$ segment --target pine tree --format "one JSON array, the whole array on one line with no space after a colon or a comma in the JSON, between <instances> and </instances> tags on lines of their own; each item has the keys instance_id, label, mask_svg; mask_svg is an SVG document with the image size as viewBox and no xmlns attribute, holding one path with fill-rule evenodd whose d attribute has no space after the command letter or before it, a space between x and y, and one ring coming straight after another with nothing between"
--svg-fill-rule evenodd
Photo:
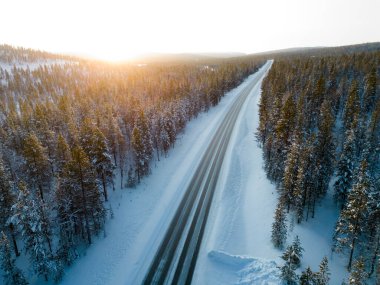
<instances>
[{"instance_id":1,"label":"pine tree","mask_svg":"<svg viewBox=\"0 0 380 285\"><path fill-rule=\"evenodd\" d=\"M316 189L318 190L317 196L321 196L325 194L327 190L329 181L333 171L333 165L334 149L335 147L333 141L332 128L333 130L334 119L332 115L331 108L329 101L325 100L321 107L320 118L320 122L318 126L318 131L315 150L316 154L315 156L316 160L317 169L316 178L317 185ZM313 206L313 214L314 212L315 204Z\"/></svg>"},{"instance_id":2,"label":"pine tree","mask_svg":"<svg viewBox=\"0 0 380 285\"><path fill-rule=\"evenodd\" d=\"M286 159L281 190L281 198L287 207L289 213L290 206L294 204L294 192L296 184L300 151L299 140L298 138L294 138Z\"/></svg>"},{"instance_id":3,"label":"pine tree","mask_svg":"<svg viewBox=\"0 0 380 285\"><path fill-rule=\"evenodd\" d=\"M349 285L365 285L366 283L365 281L368 276L366 272L365 271L365 266L364 261L362 257L360 257L354 262L351 273L349 277Z\"/></svg>"},{"instance_id":4,"label":"pine tree","mask_svg":"<svg viewBox=\"0 0 380 285\"><path fill-rule=\"evenodd\" d=\"M300 285L315 285L317 284L315 272L314 274L309 265L306 270L301 273L300 280Z\"/></svg>"},{"instance_id":5,"label":"pine tree","mask_svg":"<svg viewBox=\"0 0 380 285\"><path fill-rule=\"evenodd\" d=\"M136 181L135 172L133 168L131 167L133 166L131 166L128 171L127 187L130 188L134 188L136 185Z\"/></svg>"},{"instance_id":6,"label":"pine tree","mask_svg":"<svg viewBox=\"0 0 380 285\"><path fill-rule=\"evenodd\" d=\"M328 261L327 257L324 257L321 262L319 266L319 272L316 273L316 285L328 285L330 280L330 274L328 265Z\"/></svg>"},{"instance_id":7,"label":"pine tree","mask_svg":"<svg viewBox=\"0 0 380 285\"><path fill-rule=\"evenodd\" d=\"M298 268L300 265L303 254L304 249L302 248L300 240L298 236L296 236L291 246L291 250L292 249L290 260L291 259L293 264Z\"/></svg>"},{"instance_id":8,"label":"pine tree","mask_svg":"<svg viewBox=\"0 0 380 285\"><path fill-rule=\"evenodd\" d=\"M143 111L141 110L135 122L135 125L132 134L131 142L136 158L136 167L138 182L139 184L141 177L148 174L150 170L150 160L152 159L153 151L153 147L150 130L149 129L148 123Z\"/></svg>"},{"instance_id":9,"label":"pine tree","mask_svg":"<svg viewBox=\"0 0 380 285\"><path fill-rule=\"evenodd\" d=\"M23 154L26 161L26 169L29 175L29 179L32 185L38 188L40 197L44 201L44 188L49 185L49 163L48 158L45 152L45 149L42 145L40 141L34 133L30 133L24 140L24 145Z\"/></svg>"},{"instance_id":10,"label":"pine tree","mask_svg":"<svg viewBox=\"0 0 380 285\"><path fill-rule=\"evenodd\" d=\"M351 189L353 176L354 166L354 149L355 133L351 128L348 132L340 158L338 164L337 175L337 179L334 185L335 191L335 199L341 203L342 209L346 202L348 192Z\"/></svg>"},{"instance_id":11,"label":"pine tree","mask_svg":"<svg viewBox=\"0 0 380 285\"><path fill-rule=\"evenodd\" d=\"M14 228L13 224L8 221L12 215L11 207L14 205L15 198L12 192L13 185L11 181L10 176L8 169L4 167L3 161L0 156L0 232L2 231L7 232L11 235L13 244L14 251L16 256L19 256L18 248L15 236Z\"/></svg>"},{"instance_id":12,"label":"pine tree","mask_svg":"<svg viewBox=\"0 0 380 285\"><path fill-rule=\"evenodd\" d=\"M300 148L300 157L298 167L297 180L295 185L294 194L294 206L298 224L302 221L304 217L304 209L307 205L306 211L306 215L305 220L307 221L309 217L309 214L316 199L316 195L315 186L317 183L315 180L315 157L314 144L315 136L312 134Z\"/></svg>"},{"instance_id":13,"label":"pine tree","mask_svg":"<svg viewBox=\"0 0 380 285\"><path fill-rule=\"evenodd\" d=\"M136 157L136 169L138 181L139 184L142 174L143 176L144 170L145 161L144 158L144 147L140 131L136 126L133 130L132 135L131 143Z\"/></svg>"},{"instance_id":14,"label":"pine tree","mask_svg":"<svg viewBox=\"0 0 380 285\"><path fill-rule=\"evenodd\" d=\"M335 241L334 250L339 252L348 246L350 250L348 267L349 271L351 268L353 255L358 241L359 236L363 233L365 224L367 220L367 212L368 192L371 186L367 171L367 161L362 161L357 180L348 196L346 207L342 210L335 230L334 239Z\"/></svg>"},{"instance_id":15,"label":"pine tree","mask_svg":"<svg viewBox=\"0 0 380 285\"><path fill-rule=\"evenodd\" d=\"M93 147L91 153L91 159L94 166L97 172L99 180L102 182L103 190L105 201L108 201L107 185L112 184L113 186L113 174L114 166L112 162L111 156L106 139L99 129L95 128L93 136Z\"/></svg>"},{"instance_id":16,"label":"pine tree","mask_svg":"<svg viewBox=\"0 0 380 285\"><path fill-rule=\"evenodd\" d=\"M67 219L75 218L75 228L80 229L83 234L87 236L87 241L89 245L93 242L91 237L93 233L97 234L104 224L105 210L101 198L99 188L98 188L95 170L89 160L83 149L79 146L75 146L72 151L72 159L65 165L60 184L60 192L58 206L62 211L61 215L67 218L62 218L64 223ZM64 203L70 203L71 207L67 210L66 210ZM65 201L67 197L70 201ZM85 228L83 230L83 223Z\"/></svg>"},{"instance_id":17,"label":"pine tree","mask_svg":"<svg viewBox=\"0 0 380 285\"><path fill-rule=\"evenodd\" d=\"M272 231L271 238L273 243L276 248L283 248L284 245L286 241L287 230L285 210L283 204L279 202L276 209L274 219L274 221L272 225Z\"/></svg>"},{"instance_id":18,"label":"pine tree","mask_svg":"<svg viewBox=\"0 0 380 285\"><path fill-rule=\"evenodd\" d=\"M376 97L377 85L377 72L375 66L366 77L365 80L365 84L364 103L364 107L365 111L370 112L372 109L377 96Z\"/></svg>"},{"instance_id":19,"label":"pine tree","mask_svg":"<svg viewBox=\"0 0 380 285\"><path fill-rule=\"evenodd\" d=\"M346 103L344 113L344 125L346 130L351 129L352 123L354 121L355 117L357 117L360 111L359 86L357 80L354 80L351 84L348 97Z\"/></svg>"},{"instance_id":20,"label":"pine tree","mask_svg":"<svg viewBox=\"0 0 380 285\"><path fill-rule=\"evenodd\" d=\"M46 282L50 276L55 279L59 279L62 272L60 264L56 262L54 255L53 257L51 242L51 227L47 218L47 210L45 205L39 197L32 197L32 194L28 190L25 183L21 182L19 186L19 193L16 204L12 208L14 212L12 219L21 230L25 246L30 255L30 261L33 266L35 273L40 276L44 276Z\"/></svg>"},{"instance_id":21,"label":"pine tree","mask_svg":"<svg viewBox=\"0 0 380 285\"><path fill-rule=\"evenodd\" d=\"M0 245L0 267L3 272L3 277L4 285L24 285L28 284L21 270L16 267L15 260L11 255L11 251L9 242L4 232L1 232Z\"/></svg>"},{"instance_id":22,"label":"pine tree","mask_svg":"<svg viewBox=\"0 0 380 285\"><path fill-rule=\"evenodd\" d=\"M56 169L58 174L61 174L64 166L70 159L71 158L70 149L65 139L62 134L60 134L58 135L57 144L55 157Z\"/></svg>"},{"instance_id":23,"label":"pine tree","mask_svg":"<svg viewBox=\"0 0 380 285\"><path fill-rule=\"evenodd\" d=\"M287 285L296 285L298 280L298 277L295 271L297 267L294 263L293 252L294 254L293 247L292 245L287 247L285 251L281 257L285 262L283 266L279 269L281 269L281 277Z\"/></svg>"}]
</instances>

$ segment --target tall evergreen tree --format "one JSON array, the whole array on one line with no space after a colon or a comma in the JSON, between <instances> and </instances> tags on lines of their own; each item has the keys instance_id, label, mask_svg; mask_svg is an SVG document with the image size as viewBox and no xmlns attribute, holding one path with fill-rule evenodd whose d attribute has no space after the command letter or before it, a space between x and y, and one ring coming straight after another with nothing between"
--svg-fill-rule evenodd
<instances>
[{"instance_id":1,"label":"tall evergreen tree","mask_svg":"<svg viewBox=\"0 0 380 285\"><path fill-rule=\"evenodd\" d=\"M292 245L287 247L285 251L281 257L285 262L283 266L279 269L281 269L281 277L284 282L288 285L296 285L298 280L298 277L295 271L297 267L297 266L294 262L294 257L293 259L294 253L293 247Z\"/></svg>"},{"instance_id":2,"label":"tall evergreen tree","mask_svg":"<svg viewBox=\"0 0 380 285\"><path fill-rule=\"evenodd\" d=\"M59 279L62 273L62 269L56 261L52 251L51 238L51 227L50 222L47 217L47 210L45 205L39 197L33 197L26 187L25 183L21 182L19 186L19 193L16 204L12 208L14 212L12 219L21 230L26 250L30 253L30 261L33 266L34 270L37 275L44 276L46 282L50 276L55 279Z\"/></svg>"},{"instance_id":3,"label":"tall evergreen tree","mask_svg":"<svg viewBox=\"0 0 380 285\"><path fill-rule=\"evenodd\" d=\"M135 125L132 134L131 142L136 158L136 167L138 178L138 182L140 182L141 177L148 174L150 170L150 160L152 159L153 151L153 146L152 142L151 135L147 121L143 111L141 110L135 122Z\"/></svg>"},{"instance_id":4,"label":"tall evergreen tree","mask_svg":"<svg viewBox=\"0 0 380 285\"><path fill-rule=\"evenodd\" d=\"M27 285L28 283L25 278L21 270L17 267L15 263L15 259L11 255L11 251L9 242L4 232L1 232L0 245L0 267L3 272L3 277L4 285Z\"/></svg>"},{"instance_id":5,"label":"tall evergreen tree","mask_svg":"<svg viewBox=\"0 0 380 285\"><path fill-rule=\"evenodd\" d=\"M366 280L368 276L365 270L364 258L360 257L354 262L353 267L351 273L349 277L349 285L366 285Z\"/></svg>"},{"instance_id":6,"label":"tall evergreen tree","mask_svg":"<svg viewBox=\"0 0 380 285\"><path fill-rule=\"evenodd\" d=\"M273 243L276 248L283 248L284 245L286 241L287 232L286 217L285 211L283 203L279 202L276 209L274 219L274 221L272 225L272 231L271 238Z\"/></svg>"},{"instance_id":7,"label":"tall evergreen tree","mask_svg":"<svg viewBox=\"0 0 380 285\"><path fill-rule=\"evenodd\" d=\"M367 212L368 192L371 186L367 171L367 165L366 161L362 161L357 180L353 186L352 191L349 193L346 206L341 213L336 227L334 236L335 244L334 249L338 252L349 246L350 250L348 266L349 271L351 268L354 251L360 236L364 231L364 226L367 219Z\"/></svg>"},{"instance_id":8,"label":"tall evergreen tree","mask_svg":"<svg viewBox=\"0 0 380 285\"><path fill-rule=\"evenodd\" d=\"M292 244L291 247L292 250L290 259L291 259L293 264L297 267L301 266L300 265L303 254L304 249L302 248L300 240L298 236L297 235L294 239Z\"/></svg>"},{"instance_id":9,"label":"tall evergreen tree","mask_svg":"<svg viewBox=\"0 0 380 285\"><path fill-rule=\"evenodd\" d=\"M334 121L332 114L331 107L329 101L325 100L321 107L320 118L320 122L318 126L318 131L316 143L316 162L317 168L316 179L317 185L318 195L323 195L326 193L328 186L333 170L334 145L332 132Z\"/></svg>"},{"instance_id":10,"label":"tall evergreen tree","mask_svg":"<svg viewBox=\"0 0 380 285\"><path fill-rule=\"evenodd\" d=\"M4 166L2 158L0 156L0 232L3 231L10 234L12 238L13 246L16 256L19 256L19 253L15 235L15 230L13 224L9 220L12 215L11 207L12 207L15 201L14 195L12 192L13 184L11 180L10 175L7 168Z\"/></svg>"},{"instance_id":11,"label":"tall evergreen tree","mask_svg":"<svg viewBox=\"0 0 380 285\"><path fill-rule=\"evenodd\" d=\"M106 139L99 129L97 127L94 132L93 139L93 145L91 158L94 166L97 172L99 180L102 182L103 190L105 201L108 201L107 186L111 184L113 186L113 174L114 166L112 162L111 156Z\"/></svg>"},{"instance_id":12,"label":"tall evergreen tree","mask_svg":"<svg viewBox=\"0 0 380 285\"><path fill-rule=\"evenodd\" d=\"M316 277L315 273L311 270L310 266L308 266L306 270L301 273L300 280L300 285L315 285L317 284Z\"/></svg>"},{"instance_id":13,"label":"tall evergreen tree","mask_svg":"<svg viewBox=\"0 0 380 285\"><path fill-rule=\"evenodd\" d=\"M340 203L342 208L343 208L346 202L347 197L348 193L351 188L352 184L354 168L354 154L355 152L354 147L355 135L354 131L350 129L346 137L346 141L344 142L344 146L338 163L337 174L337 179L334 185L335 191L335 199Z\"/></svg>"},{"instance_id":14,"label":"tall evergreen tree","mask_svg":"<svg viewBox=\"0 0 380 285\"><path fill-rule=\"evenodd\" d=\"M60 134L58 135L57 144L55 158L56 166L58 174L61 174L65 164L71 159L70 149L65 139L62 134Z\"/></svg>"},{"instance_id":15,"label":"tall evergreen tree","mask_svg":"<svg viewBox=\"0 0 380 285\"><path fill-rule=\"evenodd\" d=\"M354 120L355 120L355 117L358 117L360 110L360 106L359 87L358 82L357 80L353 80L351 84L348 97L346 103L344 111L344 125L346 130L350 129Z\"/></svg>"},{"instance_id":16,"label":"tall evergreen tree","mask_svg":"<svg viewBox=\"0 0 380 285\"><path fill-rule=\"evenodd\" d=\"M48 158L45 152L45 150L40 141L34 133L30 133L24 140L24 145L23 154L26 161L26 169L29 175L29 179L31 183L34 187L38 188L40 197L44 201L44 189L49 186L50 177L49 164Z\"/></svg>"},{"instance_id":17,"label":"tall evergreen tree","mask_svg":"<svg viewBox=\"0 0 380 285\"><path fill-rule=\"evenodd\" d=\"M368 112L369 112L373 109L375 100L376 100L377 96L377 71L375 67L371 69L370 73L366 76L365 81L364 103L364 110Z\"/></svg>"},{"instance_id":18,"label":"tall evergreen tree","mask_svg":"<svg viewBox=\"0 0 380 285\"><path fill-rule=\"evenodd\" d=\"M328 285L330 280L330 274L328 264L328 260L326 256L322 259L322 260L319 266L319 270L316 274L316 285Z\"/></svg>"},{"instance_id":19,"label":"tall evergreen tree","mask_svg":"<svg viewBox=\"0 0 380 285\"><path fill-rule=\"evenodd\" d=\"M65 199L60 200L58 207L63 211L62 216L74 215L76 223L75 227L80 228L84 235L86 235L88 244L92 244L92 234L99 232L103 225L105 216L105 210L100 195L99 189L96 180L96 173L87 156L83 149L79 146L75 146L72 151L72 159L66 164L61 178L60 191L60 197L68 197L72 206L67 214L64 205ZM85 228L81 227L84 223Z\"/></svg>"},{"instance_id":20,"label":"tall evergreen tree","mask_svg":"<svg viewBox=\"0 0 380 285\"><path fill-rule=\"evenodd\" d=\"M281 190L281 199L287 207L288 213L290 209L290 206L294 204L294 192L296 184L299 160L300 149L299 142L299 138L294 138L286 159Z\"/></svg>"}]
</instances>

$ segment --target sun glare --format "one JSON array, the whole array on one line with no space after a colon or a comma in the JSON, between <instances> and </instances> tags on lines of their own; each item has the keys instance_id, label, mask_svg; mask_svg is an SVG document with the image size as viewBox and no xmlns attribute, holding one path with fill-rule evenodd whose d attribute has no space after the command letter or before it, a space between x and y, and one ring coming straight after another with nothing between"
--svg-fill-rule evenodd
<instances>
[{"instance_id":1,"label":"sun glare","mask_svg":"<svg viewBox=\"0 0 380 285\"><path fill-rule=\"evenodd\" d=\"M2 14L0 18L0 43L22 46L54 52L84 55L111 61L127 60L146 53L246 52L248 53L299 46L329 46L376 41L380 40L379 19L377 13L380 9L380 1L372 0L355 1L351 0L287 0L250 1L244 0L228 1L200 0L186 1L164 0L158 1L144 0L140 1L122 0L95 1L80 0L55 1L45 0L11 0L1 4ZM338 10L340 17L338 22L336 19Z\"/></svg>"}]
</instances>

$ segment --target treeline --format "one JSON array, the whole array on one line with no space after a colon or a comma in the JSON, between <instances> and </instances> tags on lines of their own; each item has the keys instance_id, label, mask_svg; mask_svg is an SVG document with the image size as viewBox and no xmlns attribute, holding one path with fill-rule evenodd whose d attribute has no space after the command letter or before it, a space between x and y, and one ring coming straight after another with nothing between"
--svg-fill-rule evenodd
<instances>
[{"instance_id":1,"label":"treeline","mask_svg":"<svg viewBox=\"0 0 380 285\"><path fill-rule=\"evenodd\" d=\"M333 189L337 206L341 211L335 230L333 251L348 253L348 269L351 270L353 259L363 257L368 273L371 277L377 268L379 276L380 206L380 80L380 51L345 55L316 57L302 56L297 58L276 60L263 83L263 90L260 105L260 122L256 137L262 146L267 176L278 186L280 196L273 226L272 237L275 246L283 248L286 238L286 213L293 213L298 224L316 216L316 203L322 203L327 191Z\"/></svg>"},{"instance_id":2,"label":"treeline","mask_svg":"<svg viewBox=\"0 0 380 285\"><path fill-rule=\"evenodd\" d=\"M64 55L60 55L49 53L44 51L29 49L31 48L16 47L6 44L2 44L0 47L0 62L13 65L19 63L35 63L39 61L58 60L73 60L74 57Z\"/></svg>"},{"instance_id":3,"label":"treeline","mask_svg":"<svg viewBox=\"0 0 380 285\"><path fill-rule=\"evenodd\" d=\"M62 276L64 266L72 264L78 256L78 248L92 243L94 235L101 233L109 211L107 204L109 189L133 187L145 176L150 173L152 161L166 155L189 120L218 103L225 93L239 84L250 74L256 71L264 61L256 58L242 58L230 60L181 64L115 65L89 61L81 61L73 63L44 65L32 70L14 67L10 70L0 69L0 231L5 232L0 241L1 253L0 261L7 284L25 284L25 279L15 265L15 257L25 253L30 260L30 266L37 275L47 279L59 280ZM115 185L114 178L117 174L120 178L120 185ZM13 50L22 55L23 50Z\"/></svg>"}]
</instances>

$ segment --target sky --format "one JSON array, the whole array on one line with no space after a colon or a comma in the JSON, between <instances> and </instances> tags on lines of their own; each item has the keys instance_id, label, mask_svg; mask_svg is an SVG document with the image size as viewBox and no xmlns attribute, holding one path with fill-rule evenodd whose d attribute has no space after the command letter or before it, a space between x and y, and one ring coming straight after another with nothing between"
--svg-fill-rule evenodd
<instances>
[{"instance_id":1,"label":"sky","mask_svg":"<svg viewBox=\"0 0 380 285\"><path fill-rule=\"evenodd\" d=\"M251 53L293 47L320 46L335 46L380 41L380 0L227 0L105 0L0 0L0 42L13 45L55 52L88 56L106 60L121 60L148 53L238 52Z\"/></svg>"}]
</instances>

